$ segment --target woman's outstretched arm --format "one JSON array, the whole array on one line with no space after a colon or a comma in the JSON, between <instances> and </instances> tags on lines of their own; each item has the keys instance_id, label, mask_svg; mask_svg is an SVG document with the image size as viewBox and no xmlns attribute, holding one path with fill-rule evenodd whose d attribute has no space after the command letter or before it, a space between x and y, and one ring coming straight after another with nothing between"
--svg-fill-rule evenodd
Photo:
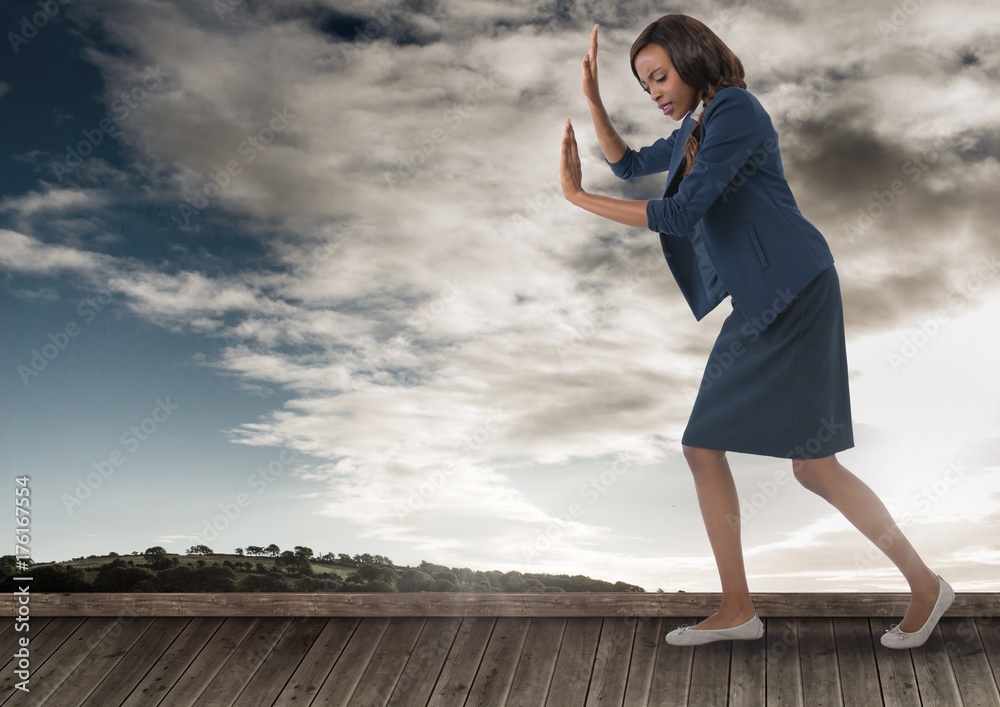
<instances>
[{"instance_id":1,"label":"woman's outstretched arm","mask_svg":"<svg viewBox=\"0 0 1000 707\"><path fill-rule=\"evenodd\" d=\"M589 51L583 58L582 77L582 90L588 103L596 134L605 157L611 163L619 162L626 152L626 143L615 128L604 106L599 92L597 54L598 44L598 31L599 25L595 23L591 33Z\"/></svg>"},{"instance_id":2,"label":"woman's outstretched arm","mask_svg":"<svg viewBox=\"0 0 1000 707\"><path fill-rule=\"evenodd\" d=\"M616 130L602 102L590 102L589 107L595 130L601 149L609 163L613 164L621 160L626 151L627 143Z\"/></svg>"},{"instance_id":3,"label":"woman's outstretched arm","mask_svg":"<svg viewBox=\"0 0 1000 707\"><path fill-rule=\"evenodd\" d=\"M585 192L582 187L582 169L571 121L567 119L565 127L561 155L561 165L560 172L562 187L565 198L573 204L590 212L627 225L646 228L648 223L646 200L637 201L617 199L612 197Z\"/></svg>"}]
</instances>

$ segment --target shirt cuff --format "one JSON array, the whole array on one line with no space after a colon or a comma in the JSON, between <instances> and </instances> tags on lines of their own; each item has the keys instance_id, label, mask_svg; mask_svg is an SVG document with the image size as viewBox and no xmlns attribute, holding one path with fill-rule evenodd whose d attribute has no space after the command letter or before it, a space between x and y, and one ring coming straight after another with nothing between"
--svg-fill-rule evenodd
<instances>
[{"instance_id":1,"label":"shirt cuff","mask_svg":"<svg viewBox=\"0 0 1000 707\"><path fill-rule=\"evenodd\" d=\"M626 149L621 158L617 161L613 163L608 160L606 156L603 156L605 160L612 169L617 171L617 168L621 167L628 157L631 149L627 144Z\"/></svg>"}]
</instances>

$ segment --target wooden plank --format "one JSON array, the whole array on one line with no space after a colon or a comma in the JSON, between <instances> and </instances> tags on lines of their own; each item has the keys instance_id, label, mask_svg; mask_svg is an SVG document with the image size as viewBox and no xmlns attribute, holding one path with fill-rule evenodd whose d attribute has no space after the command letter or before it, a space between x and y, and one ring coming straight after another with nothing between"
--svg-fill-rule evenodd
<instances>
[{"instance_id":1,"label":"wooden plank","mask_svg":"<svg viewBox=\"0 0 1000 707\"><path fill-rule=\"evenodd\" d=\"M63 696L57 697L63 684L82 664L109 632L121 627L118 618L100 617L87 618L75 631L61 639L54 651L47 656L43 663L33 669L31 679L30 704L55 704L65 699L71 699L68 692L61 693Z\"/></svg>"},{"instance_id":2,"label":"wooden plank","mask_svg":"<svg viewBox=\"0 0 1000 707\"><path fill-rule=\"evenodd\" d=\"M685 624L693 625L699 622L701 618L685 616L670 619L662 618L657 645L657 653L650 693L650 704L665 705L681 705L696 704L690 700L691 676L693 668L694 651L690 648L666 644L665 634Z\"/></svg>"},{"instance_id":3,"label":"wooden plank","mask_svg":"<svg viewBox=\"0 0 1000 707\"><path fill-rule=\"evenodd\" d=\"M448 655L462 625L462 619L457 617L431 617L426 619L425 625L397 683L388 703L389 707L401 707L405 705L426 705L430 699Z\"/></svg>"},{"instance_id":4,"label":"wooden plank","mask_svg":"<svg viewBox=\"0 0 1000 707\"><path fill-rule=\"evenodd\" d=\"M363 618L315 695L314 702L331 707L345 707L350 699L389 625L391 620L387 617Z\"/></svg>"},{"instance_id":5,"label":"wooden plank","mask_svg":"<svg viewBox=\"0 0 1000 707\"><path fill-rule=\"evenodd\" d=\"M996 707L1000 706L1000 691L995 680L979 633L973 621L954 618L942 618L938 624L949 653L963 705L970 705Z\"/></svg>"},{"instance_id":6,"label":"wooden plank","mask_svg":"<svg viewBox=\"0 0 1000 707\"><path fill-rule=\"evenodd\" d=\"M153 707L159 704L169 689L170 690L200 652L224 623L225 619L218 617L186 618L180 633L155 660L137 685L121 704L125 707Z\"/></svg>"},{"instance_id":7,"label":"wooden plank","mask_svg":"<svg viewBox=\"0 0 1000 707\"><path fill-rule=\"evenodd\" d=\"M651 704L650 693L659 642L665 642L661 629L661 617L637 617L635 635L625 691L624 707L644 707Z\"/></svg>"},{"instance_id":8,"label":"wooden plank","mask_svg":"<svg viewBox=\"0 0 1000 707\"><path fill-rule=\"evenodd\" d=\"M267 617L290 616L400 616L543 616L560 617L581 616L618 617L698 615L704 606L718 606L722 593L628 593L624 592L508 593L449 593L427 592L405 593L250 593L38 593L32 595L32 616L117 616L124 612L137 616L186 616ZM752 595L761 617L895 617L903 615L911 597L908 593L875 593L865 594L770 593ZM958 593L948 612L948 617L979 616L1000 616L1000 604L995 593ZM0 595L0 614L12 616L17 608L11 595Z\"/></svg>"},{"instance_id":9,"label":"wooden plank","mask_svg":"<svg viewBox=\"0 0 1000 707\"><path fill-rule=\"evenodd\" d=\"M769 621L765 631L764 640L766 644L766 661L765 690L768 704L787 705L803 707L803 677L800 661L800 640L797 621L792 617Z\"/></svg>"},{"instance_id":10,"label":"wooden plank","mask_svg":"<svg viewBox=\"0 0 1000 707\"><path fill-rule=\"evenodd\" d=\"M171 645L191 622L191 617L158 617L153 619L153 623L127 651L114 669L82 703L83 707L104 707L124 704L140 684L152 665L159 660Z\"/></svg>"},{"instance_id":11,"label":"wooden plank","mask_svg":"<svg viewBox=\"0 0 1000 707\"><path fill-rule=\"evenodd\" d=\"M12 654L21 649L20 642L21 637L28 639L29 656L34 653L34 641L46 625L54 621L55 617L34 617L24 625L21 630L17 630L18 622L12 620L4 622L0 634L0 666L2 666L2 673L5 677L5 687L10 679L18 661ZM0 704L8 692L5 688L0 697ZM32 656L32 665L34 666L34 660Z\"/></svg>"},{"instance_id":12,"label":"wooden plank","mask_svg":"<svg viewBox=\"0 0 1000 707\"><path fill-rule=\"evenodd\" d=\"M467 699L465 703L466 707L488 707L505 704L517 665L528 632L529 622L526 618L503 617L498 619L474 679Z\"/></svg>"},{"instance_id":13,"label":"wooden plank","mask_svg":"<svg viewBox=\"0 0 1000 707\"><path fill-rule=\"evenodd\" d=\"M392 619L349 702L349 707L384 707L387 703L424 627L426 619L422 617Z\"/></svg>"},{"instance_id":14,"label":"wooden plank","mask_svg":"<svg viewBox=\"0 0 1000 707\"><path fill-rule=\"evenodd\" d=\"M798 637L798 651L802 678L803 700L805 705L826 705L830 707L843 707L843 702L833 624L833 619L827 618L795 618Z\"/></svg>"},{"instance_id":15,"label":"wooden plank","mask_svg":"<svg viewBox=\"0 0 1000 707\"><path fill-rule=\"evenodd\" d=\"M1000 625L1000 621L987 617L974 619L975 624L983 644L985 652L990 663L991 669L995 681L1000 688Z\"/></svg>"},{"instance_id":16,"label":"wooden plank","mask_svg":"<svg viewBox=\"0 0 1000 707\"><path fill-rule=\"evenodd\" d=\"M548 694L565 628L568 619L563 618L541 617L531 619L526 638L514 676L507 702L511 705L541 705L545 703Z\"/></svg>"},{"instance_id":17,"label":"wooden plank","mask_svg":"<svg viewBox=\"0 0 1000 707\"><path fill-rule=\"evenodd\" d=\"M465 704L481 661L496 624L496 619L483 617L465 619L449 652L427 707L452 707Z\"/></svg>"},{"instance_id":18,"label":"wooden plank","mask_svg":"<svg viewBox=\"0 0 1000 707\"><path fill-rule=\"evenodd\" d=\"M553 673L546 707L578 707L585 702L597 652L603 621L601 617L588 617L568 620Z\"/></svg>"},{"instance_id":19,"label":"wooden plank","mask_svg":"<svg viewBox=\"0 0 1000 707\"><path fill-rule=\"evenodd\" d=\"M240 638L239 619L199 618L141 618L127 623L101 618L52 618L41 631L34 623L33 659L51 663L50 676L66 678L32 684L51 686L46 706L128 704L232 704L234 690L218 686L247 684L236 704L342 704L293 688L294 676L319 675L320 684L341 663L341 675L357 677L336 682L335 697L373 705L385 704L391 694L395 705L424 705L431 690L449 684L442 662L466 676L465 686L436 698L441 707L464 704L476 679L480 682L467 704L580 706L589 699L604 705L603 692L612 704L641 703L642 685L649 685L647 705L725 705L785 704L836 704L839 690L846 705L911 705L1000 705L997 677L1000 636L995 618L944 618L926 645L909 651L885 649L877 642L890 620L847 619L766 619L765 640L721 642L690 648L668 646L662 635L680 623L696 623L699 619L670 620L619 617L511 619L500 633L489 630L504 619L418 618L396 622L400 632L372 631L384 618L372 619L368 632L378 640L365 660L364 636L353 635L362 622L355 618L306 620L277 618L261 621ZM793 654L798 662L802 692L771 682ZM47 695L35 691L30 697L6 693L4 705L36 704ZM231 680L229 674L245 663L250 680ZM359 691L365 674L378 689L370 696ZM534 699L536 687L549 685L548 698ZM353 638L358 639L347 661L340 658ZM271 687L266 695L250 687L257 681ZM291 626L312 627L296 639ZM615 675L624 683L624 691L612 689ZM407 644L405 626L409 622L412 640ZM433 621L441 631L439 636L429 629ZM518 645L518 624L525 635ZM419 694L408 688L423 684ZM5 630L8 645L14 635Z\"/></svg>"},{"instance_id":20,"label":"wooden plank","mask_svg":"<svg viewBox=\"0 0 1000 707\"><path fill-rule=\"evenodd\" d=\"M252 632L260 619L238 617L225 619L170 687L157 704L163 707L179 707L202 703L199 697L216 677L237 646ZM139 702L144 707L151 703Z\"/></svg>"},{"instance_id":21,"label":"wooden plank","mask_svg":"<svg viewBox=\"0 0 1000 707\"><path fill-rule=\"evenodd\" d=\"M625 688L636 628L637 617L604 617L603 623L592 672L590 686L585 707L597 707L607 705L621 705L624 698Z\"/></svg>"},{"instance_id":22,"label":"wooden plank","mask_svg":"<svg viewBox=\"0 0 1000 707\"><path fill-rule=\"evenodd\" d=\"M38 703L56 707L79 707L103 680L112 673L125 654L139 641L156 619L148 617L126 618L117 619L109 626L96 625L92 635L93 640L96 644L69 673L51 696L46 699L36 693L35 698L42 700ZM90 617L80 631L90 631L90 624L106 621L99 617ZM44 688L41 694L45 694Z\"/></svg>"},{"instance_id":23,"label":"wooden plank","mask_svg":"<svg viewBox=\"0 0 1000 707\"><path fill-rule=\"evenodd\" d=\"M875 645L872 639L873 629L867 618L841 618L834 621L834 631L843 703L846 707L876 707L882 705L881 696L874 689L879 685L875 653Z\"/></svg>"},{"instance_id":24,"label":"wooden plank","mask_svg":"<svg viewBox=\"0 0 1000 707\"><path fill-rule=\"evenodd\" d=\"M693 653L688 702L695 705L723 705L728 703L732 641L719 641L698 646L692 648Z\"/></svg>"},{"instance_id":25,"label":"wooden plank","mask_svg":"<svg viewBox=\"0 0 1000 707\"><path fill-rule=\"evenodd\" d=\"M942 619L934 629L926 642L916 649L909 649L913 662L922 707L953 707L962 703L948 648L942 634L940 623L949 619Z\"/></svg>"},{"instance_id":26,"label":"wooden plank","mask_svg":"<svg viewBox=\"0 0 1000 707\"><path fill-rule=\"evenodd\" d=\"M880 688L885 707L908 707L921 704L910 650L885 649L881 644L881 637L887 627L883 625L885 621L871 620L871 635L874 647Z\"/></svg>"},{"instance_id":27,"label":"wooden plank","mask_svg":"<svg viewBox=\"0 0 1000 707\"><path fill-rule=\"evenodd\" d=\"M231 652L227 659L223 661L218 672L199 696L199 703L214 705L227 705L235 703L252 679L264 661L271 653L291 624L294 619L269 617L259 619L253 626L251 630Z\"/></svg>"},{"instance_id":28,"label":"wooden plank","mask_svg":"<svg viewBox=\"0 0 1000 707\"><path fill-rule=\"evenodd\" d=\"M319 690L332 668L336 664L355 631L361 623L361 619L354 617L319 619L326 622L320 633L278 696L276 704L287 705L308 705L313 703Z\"/></svg>"},{"instance_id":29,"label":"wooden plank","mask_svg":"<svg viewBox=\"0 0 1000 707\"><path fill-rule=\"evenodd\" d=\"M23 680L14 673L17 660L13 656L20 648L19 639L26 634L29 638L28 652L30 669L28 690L42 690L46 685L35 680L35 673L63 642L85 623L86 617L55 617L48 621L36 623L32 618L27 632L11 632L4 644L4 654L7 658L0 683L0 705L8 704L10 700L24 697L24 693L14 686Z\"/></svg>"},{"instance_id":30,"label":"wooden plank","mask_svg":"<svg viewBox=\"0 0 1000 707\"><path fill-rule=\"evenodd\" d=\"M256 671L237 701L240 707L272 707L313 645L319 638L328 622L325 618L312 619L303 617L294 620Z\"/></svg>"},{"instance_id":31,"label":"wooden plank","mask_svg":"<svg viewBox=\"0 0 1000 707\"><path fill-rule=\"evenodd\" d=\"M762 618L765 630L765 637L759 640L749 641L732 641L729 687L729 704L751 707L759 706L763 707L766 703L766 674L767 652L766 634L772 625L776 626L780 623L778 618Z\"/></svg>"}]
</instances>

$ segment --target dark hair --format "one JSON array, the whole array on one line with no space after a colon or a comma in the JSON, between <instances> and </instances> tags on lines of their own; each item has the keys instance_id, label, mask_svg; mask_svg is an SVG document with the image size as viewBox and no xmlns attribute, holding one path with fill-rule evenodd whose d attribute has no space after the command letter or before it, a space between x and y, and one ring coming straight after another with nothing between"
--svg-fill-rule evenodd
<instances>
[{"instance_id":1,"label":"dark hair","mask_svg":"<svg viewBox=\"0 0 1000 707\"><path fill-rule=\"evenodd\" d=\"M636 54L647 45L656 44L664 49L683 82L692 87L701 98L705 108L687 139L684 149L685 162L684 175L688 174L694 165L700 142L702 120L710 102L719 91L726 87L735 86L746 89L744 67L740 60L713 31L697 19L681 14L669 14L661 17L646 27L632 44L630 51L631 69L637 80L640 80L634 64Z\"/></svg>"}]
</instances>

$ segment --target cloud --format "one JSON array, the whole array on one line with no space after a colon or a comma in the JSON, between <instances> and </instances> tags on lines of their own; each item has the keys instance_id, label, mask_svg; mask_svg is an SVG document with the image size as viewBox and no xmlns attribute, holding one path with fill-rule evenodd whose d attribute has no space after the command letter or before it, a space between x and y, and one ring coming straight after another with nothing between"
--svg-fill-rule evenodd
<instances>
[{"instance_id":1,"label":"cloud","mask_svg":"<svg viewBox=\"0 0 1000 707\"><path fill-rule=\"evenodd\" d=\"M997 468L970 470L950 483L940 479L922 489L914 485L898 498L886 496L885 500L904 535L928 561L934 571L951 580L961 579L964 591L996 591L996 550L983 543L984 532L1000 523L1000 496L996 491L1000 479ZM908 587L900 572L879 549L836 511L797 529L796 533L776 541L757 544L746 549L747 564L755 569L759 591L779 591L781 579L809 577L816 583L815 591L906 591ZM743 531L745 535L757 536L752 525ZM885 547L892 536L880 540ZM761 512L779 511L765 507Z\"/></svg>"},{"instance_id":2,"label":"cloud","mask_svg":"<svg viewBox=\"0 0 1000 707\"><path fill-rule=\"evenodd\" d=\"M42 212L64 211L76 208L94 208L102 206L105 200L100 192L92 190L68 189L49 187L43 192L32 191L22 195L4 197L0 202L0 212L11 212L21 218L30 217Z\"/></svg>"},{"instance_id":3,"label":"cloud","mask_svg":"<svg viewBox=\"0 0 1000 707\"><path fill-rule=\"evenodd\" d=\"M686 474L676 452L697 383L728 303L697 324L672 281L654 233L604 222L565 203L556 170L562 122L573 115L589 190L635 199L659 197L665 174L625 184L608 173L579 94L580 61L593 19L580 8L543 12L526 2L488 8L480 2L404 7L283 2L219 13L202 2L67 5L67 14L82 27L99 25L110 46L89 45L85 57L102 71L107 105L136 88L150 66L167 77L120 121L120 139L131 162L119 172L94 159L73 174L82 186L5 198L0 211L22 219L19 229L0 232L0 266L21 273L81 272L107 283L136 315L178 332L194 332L220 344L198 360L250 390L290 393L281 408L227 430L232 441L250 445L288 445L328 461L311 470L325 485L322 513L356 524L366 536L400 540L459 559L476 547L511 566L557 515L516 483L513 469L553 470L628 453ZM833 16L816 5L706 5L703 17L746 62L749 86L775 120L789 180L803 213L826 234L837 257L851 337L908 326L944 304L996 248L999 100L992 88L999 56L981 28L960 13L922 6L888 37L878 30L890 10L855 2ZM110 207L113 197L91 188L110 178L135 180L130 196L173 216L172 246L187 257L182 266L142 258L121 244L113 257L98 252L109 244L60 245L47 214ZM654 113L627 66L628 49L638 30L663 13L657 6L619 3L600 7L602 94L624 138L638 148L678 127ZM704 573L705 558L661 557L611 559L594 544L625 535L588 517L565 525L562 548L548 557L553 564L587 562L655 577L657 561ZM219 234L246 245L221 255L211 250ZM896 179L905 186L888 206L877 201ZM457 463L442 485L430 479L450 461ZM995 294L999 278L986 281L977 299Z\"/></svg>"},{"instance_id":4,"label":"cloud","mask_svg":"<svg viewBox=\"0 0 1000 707\"><path fill-rule=\"evenodd\" d=\"M0 265L7 269L27 273L55 275L63 271L72 271L87 274L94 274L102 270L111 260L106 256L80 251L76 249L57 245L48 246L29 236L5 229L0 229Z\"/></svg>"},{"instance_id":5,"label":"cloud","mask_svg":"<svg viewBox=\"0 0 1000 707\"><path fill-rule=\"evenodd\" d=\"M189 547L195 544L200 544L201 537L197 535L159 535L151 540L157 545L164 545L168 548L176 543L180 544L175 552L180 552L180 547L186 545Z\"/></svg>"},{"instance_id":6,"label":"cloud","mask_svg":"<svg viewBox=\"0 0 1000 707\"><path fill-rule=\"evenodd\" d=\"M28 302L51 302L60 300L58 292L51 288L46 287L35 289L26 289L12 288L11 293L19 299Z\"/></svg>"}]
</instances>

